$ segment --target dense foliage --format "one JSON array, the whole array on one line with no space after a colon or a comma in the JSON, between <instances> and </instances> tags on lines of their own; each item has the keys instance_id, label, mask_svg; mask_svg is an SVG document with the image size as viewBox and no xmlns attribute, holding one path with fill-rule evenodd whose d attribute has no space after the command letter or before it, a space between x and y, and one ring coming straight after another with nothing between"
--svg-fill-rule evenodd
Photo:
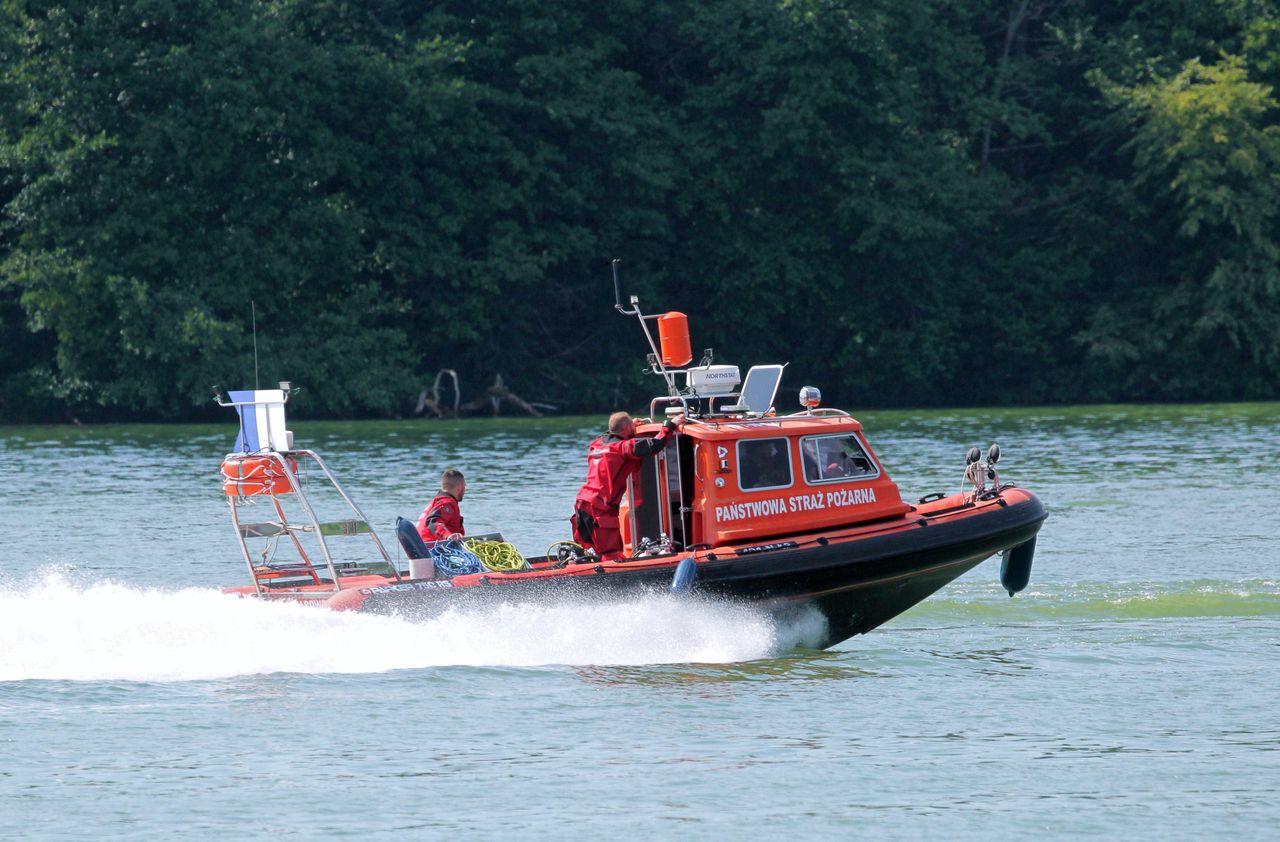
<instances>
[{"instance_id":1,"label":"dense foliage","mask_svg":"<svg viewBox=\"0 0 1280 842\"><path fill-rule=\"evenodd\" d=\"M440 367L456 368L471 394L500 374L523 397L587 411L641 403L654 386L639 375L644 344L635 325L613 313L608 258L621 257L625 287L648 308L688 312L695 344L738 364L790 360L793 379L822 385L833 402L853 406L1275 398L1280 396L1280 17L1276 3L1245 0L857 0L675 0L416 2L401 0L139 0L0 3L0 419L196 417L207 410L210 386L252 383L255 314L262 382L286 378L310 387L299 409L316 414L403 414Z\"/></svg>"}]
</instances>

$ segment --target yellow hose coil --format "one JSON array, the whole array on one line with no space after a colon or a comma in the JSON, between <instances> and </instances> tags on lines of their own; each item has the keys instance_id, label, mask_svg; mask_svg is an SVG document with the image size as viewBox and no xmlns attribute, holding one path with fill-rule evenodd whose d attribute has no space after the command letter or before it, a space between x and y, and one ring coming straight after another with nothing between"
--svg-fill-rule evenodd
<instances>
[{"instance_id":1,"label":"yellow hose coil","mask_svg":"<svg viewBox=\"0 0 1280 842\"><path fill-rule=\"evenodd\" d=\"M510 542L473 539L467 539L464 543L465 547L479 558L483 566L491 572L510 572L527 569L529 566L526 560Z\"/></svg>"}]
</instances>

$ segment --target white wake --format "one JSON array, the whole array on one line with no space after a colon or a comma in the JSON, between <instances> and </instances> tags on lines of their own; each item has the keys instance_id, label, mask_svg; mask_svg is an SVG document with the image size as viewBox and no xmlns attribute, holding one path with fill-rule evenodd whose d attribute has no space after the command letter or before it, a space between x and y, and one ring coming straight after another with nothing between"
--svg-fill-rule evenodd
<instances>
[{"instance_id":1,"label":"white wake","mask_svg":"<svg viewBox=\"0 0 1280 842\"><path fill-rule=\"evenodd\" d=\"M104 582L79 585L54 572L25 583L0 585L0 681L38 679L164 681L201 680L268 673L366 673L449 665L631 665L677 663L725 663L766 657L799 644L819 631L821 620L814 615L781 627L766 614L746 607L654 596L604 604L506 604L484 610L454 610L420 621L333 611L324 608L235 598L211 589L155 590Z\"/></svg>"}]
</instances>

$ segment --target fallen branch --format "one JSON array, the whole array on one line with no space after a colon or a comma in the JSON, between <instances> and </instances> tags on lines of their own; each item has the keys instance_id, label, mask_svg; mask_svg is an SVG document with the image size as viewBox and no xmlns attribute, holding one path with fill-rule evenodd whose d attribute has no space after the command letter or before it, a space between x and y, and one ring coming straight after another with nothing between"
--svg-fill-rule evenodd
<instances>
[{"instance_id":1,"label":"fallen branch","mask_svg":"<svg viewBox=\"0 0 1280 842\"><path fill-rule=\"evenodd\" d=\"M456 371L442 368L437 374L431 388L423 390L420 394L415 414L424 414L429 411L439 418L457 418L479 412L488 406L494 417L500 416L501 404L507 403L533 417L543 417L542 410L553 411L557 408L549 403L526 401L506 386L501 374L497 374L492 385L486 389L483 396L461 403L459 381ZM440 386L444 375L451 377L453 382L453 407L441 406Z\"/></svg>"},{"instance_id":2,"label":"fallen branch","mask_svg":"<svg viewBox=\"0 0 1280 842\"><path fill-rule=\"evenodd\" d=\"M438 417L446 417L446 412L440 407L440 389L442 378L447 374L452 378L453 386L453 404L452 417L457 417L460 400L460 392L459 381L456 371L452 369L441 369L437 373L431 388L420 393L415 414L423 414L425 409L429 409Z\"/></svg>"}]
</instances>

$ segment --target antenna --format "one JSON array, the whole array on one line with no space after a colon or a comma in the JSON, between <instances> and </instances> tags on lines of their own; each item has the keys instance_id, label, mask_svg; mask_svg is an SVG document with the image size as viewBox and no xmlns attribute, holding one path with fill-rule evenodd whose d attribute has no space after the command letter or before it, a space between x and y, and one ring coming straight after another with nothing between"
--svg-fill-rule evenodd
<instances>
[{"instance_id":1,"label":"antenna","mask_svg":"<svg viewBox=\"0 0 1280 842\"><path fill-rule=\"evenodd\" d=\"M632 304L634 309L628 311L623 305L618 269L619 259L615 258L611 261L616 303L614 308L623 315L632 315L638 313L638 308L635 307L636 301L633 296Z\"/></svg>"},{"instance_id":2,"label":"antenna","mask_svg":"<svg viewBox=\"0 0 1280 842\"><path fill-rule=\"evenodd\" d=\"M251 300L251 312L253 339L255 379L255 390L259 389L258 358L258 350L256 330L256 303Z\"/></svg>"},{"instance_id":3,"label":"antenna","mask_svg":"<svg viewBox=\"0 0 1280 842\"><path fill-rule=\"evenodd\" d=\"M668 384L669 395L676 396L679 392L675 384L674 374L663 365L660 352L654 341L646 321L658 318L654 315L646 316L640 310L638 297L634 295L630 296L631 309L626 309L623 305L618 269L619 259L615 258L611 261L615 292L616 303L614 308L620 313L627 316L634 315L639 319L641 326L652 351L651 360L652 370L662 376Z\"/></svg>"}]
</instances>

